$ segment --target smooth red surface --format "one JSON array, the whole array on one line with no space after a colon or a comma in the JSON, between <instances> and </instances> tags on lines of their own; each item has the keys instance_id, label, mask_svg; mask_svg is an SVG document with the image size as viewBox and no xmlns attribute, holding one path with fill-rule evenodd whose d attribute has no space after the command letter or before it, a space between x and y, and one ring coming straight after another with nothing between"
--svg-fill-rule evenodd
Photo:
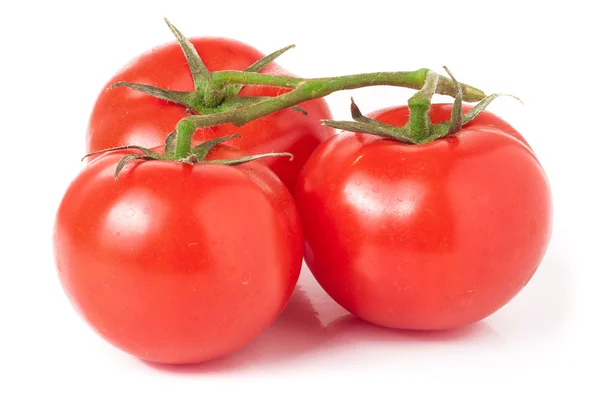
<instances>
[{"instance_id":1,"label":"smooth red surface","mask_svg":"<svg viewBox=\"0 0 600 400\"><path fill-rule=\"evenodd\" d=\"M305 259L317 280L336 301L350 312L370 322L387 327L413 329L446 329L471 323L486 317L504 305L519 292L534 274L544 255L551 233L551 196L545 173L530 148L515 137L519 133L503 131L488 125L498 124L492 115L485 114L453 136L422 145L410 145L365 134L343 133L326 141L314 152L300 175L296 192L296 199L303 223L305 238ZM408 115L405 106L373 115L386 122L403 125ZM433 105L432 120L440 120L450 107Z\"/></svg>"},{"instance_id":2,"label":"smooth red surface","mask_svg":"<svg viewBox=\"0 0 600 400\"><path fill-rule=\"evenodd\" d=\"M55 258L61 281L69 298L88 323L109 342L127 352L143 359L165 363L195 363L225 355L246 344L272 323L287 303L298 278L302 260L302 239L300 221L291 195L271 171L256 162L234 167L202 164L189 165L162 161L134 161L121 172L117 182L113 178L115 167L124 152L102 156L88 164L67 190L57 214L54 237Z\"/></svg>"},{"instance_id":3,"label":"smooth red surface","mask_svg":"<svg viewBox=\"0 0 600 400\"><path fill-rule=\"evenodd\" d=\"M118 146L134 144L149 147L162 146L167 135L174 130L178 121L188 115L185 107L149 96L124 87L109 88L114 82L123 81L147 84L177 91L192 91L194 87L189 69L182 51L176 42L155 48L133 60L111 79L99 95L89 122L87 134L87 151L92 152ZM308 113L306 117L299 112L287 109L256 120L241 127L226 124L197 131L193 139L200 141L238 133L242 135L241 139L231 140L228 144L251 154L288 151L296 157L292 162L282 159L268 158L261 161L275 172L288 187L293 190L300 169L316 146L334 133L333 129L321 125L320 119L331 119L330 111L323 98L300 104ZM209 70L242 70L264 56L259 51L241 42L220 38L192 38L192 42ZM244 88L240 94L244 96L274 96L283 92L287 89L254 86ZM262 72L280 75L291 75L272 62Z\"/></svg>"}]
</instances>

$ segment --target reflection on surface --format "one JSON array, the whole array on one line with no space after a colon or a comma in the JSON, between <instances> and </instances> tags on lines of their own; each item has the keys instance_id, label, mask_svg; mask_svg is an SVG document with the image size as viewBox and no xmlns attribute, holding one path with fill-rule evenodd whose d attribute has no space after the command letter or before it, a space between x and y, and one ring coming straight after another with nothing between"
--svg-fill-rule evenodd
<instances>
[{"instance_id":1,"label":"reflection on surface","mask_svg":"<svg viewBox=\"0 0 600 400\"><path fill-rule=\"evenodd\" d=\"M393 216L400 220L410 217L416 210L427 194L427 189L421 182L417 181L394 182L384 186L384 183L372 184L369 183L368 178L364 178L355 173L350 184L344 188L344 193L345 201L361 214L367 215L371 218L379 218L385 216ZM398 193L398 196L391 198L389 193Z\"/></svg>"},{"instance_id":2,"label":"reflection on surface","mask_svg":"<svg viewBox=\"0 0 600 400\"><path fill-rule=\"evenodd\" d=\"M98 232L109 232L108 236L102 239L116 247L128 247L123 245L125 240L131 241L135 245L137 237L142 237L150 232L160 232L161 226L156 226L158 220L160 222L159 213L164 213L164 208L161 200L157 198L155 194L149 191L138 188L124 195L119 196L108 212L107 218L104 221L106 225L103 229L99 229Z\"/></svg>"}]
</instances>

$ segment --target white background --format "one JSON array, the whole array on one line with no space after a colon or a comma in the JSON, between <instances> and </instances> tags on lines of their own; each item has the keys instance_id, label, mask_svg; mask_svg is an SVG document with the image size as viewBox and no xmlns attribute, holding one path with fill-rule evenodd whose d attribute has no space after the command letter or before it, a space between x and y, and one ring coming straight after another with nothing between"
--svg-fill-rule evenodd
<instances>
[{"instance_id":1,"label":"white background","mask_svg":"<svg viewBox=\"0 0 600 400\"><path fill-rule=\"evenodd\" d=\"M252 397L272 398L382 395L386 398L540 398L550 393L576 398L592 398L597 389L598 329L599 230L598 187L600 133L598 115L598 27L591 1L548 2L504 1L391 1L345 2L189 1L122 1L2 2L0 29L0 130L2 134L0 216L0 399L96 399L162 399ZM166 16L187 36L225 36L240 39L267 53L294 42L298 47L282 57L278 64L298 75L308 77L426 67L442 72L442 65L449 66L458 79L490 92L518 94L526 105L504 97L489 107L522 132L537 153L550 179L555 203L554 234L547 255L533 280L510 304L481 323L453 332L421 334L387 331L353 320L322 292L306 269L288 308L276 324L245 349L228 358L198 366L157 368L128 356L105 343L89 329L70 306L58 282L52 258L51 235L54 213L69 182L80 171L87 120L97 93L112 74L135 55L173 39L162 18ZM405 102L411 92L397 88L361 89L353 94L364 112ZM327 98L335 118L349 118L349 93L338 93Z\"/></svg>"}]
</instances>

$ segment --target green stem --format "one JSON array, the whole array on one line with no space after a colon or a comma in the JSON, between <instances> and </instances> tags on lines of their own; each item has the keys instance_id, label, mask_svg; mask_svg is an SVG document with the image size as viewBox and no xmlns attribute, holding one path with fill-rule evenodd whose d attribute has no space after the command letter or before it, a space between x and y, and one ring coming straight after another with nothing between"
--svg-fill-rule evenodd
<instances>
[{"instance_id":1,"label":"green stem","mask_svg":"<svg viewBox=\"0 0 600 400\"><path fill-rule=\"evenodd\" d=\"M195 125L190 121L186 121L187 118L183 118L177 125L177 138L175 150L175 159L183 159L187 157L192 154L191 149L192 137L196 129Z\"/></svg>"},{"instance_id":2,"label":"green stem","mask_svg":"<svg viewBox=\"0 0 600 400\"><path fill-rule=\"evenodd\" d=\"M370 86L396 86L416 89L420 89L424 85L426 76L431 71L425 68L413 71L383 72L351 75L325 78L305 79L240 71L218 71L213 73L212 77L214 86L225 86L229 84L258 85L284 87L294 89L307 85L317 88L321 97L336 91L355 89ZM435 93L453 96L457 93L455 85L452 80L446 77L441 76ZM461 84L463 95L463 100L469 102L481 100L485 96L482 91L466 84Z\"/></svg>"},{"instance_id":3,"label":"green stem","mask_svg":"<svg viewBox=\"0 0 600 400\"><path fill-rule=\"evenodd\" d=\"M216 71L212 73L213 84L218 87L226 86L230 84L251 85L258 85L294 88L299 84L305 81L304 79L295 77L276 75L272 75L255 72L239 71L228 70L226 71Z\"/></svg>"},{"instance_id":4,"label":"green stem","mask_svg":"<svg viewBox=\"0 0 600 400\"><path fill-rule=\"evenodd\" d=\"M269 64L286 52L296 46L292 44L274 52L268 55L257 61L245 69L246 72L253 72L258 73ZM242 89L244 85L230 85L225 87L226 92L227 92L225 97L230 99L236 97Z\"/></svg>"},{"instance_id":5,"label":"green stem","mask_svg":"<svg viewBox=\"0 0 600 400\"><path fill-rule=\"evenodd\" d=\"M165 19L170 29L177 39L189 66L195 88L193 92L179 92L138 83L118 82L110 87L122 86L188 107L201 115L191 115L180 120L173 132L166 137L164 157L142 147L135 147L144 154L126 155L121 166L134 159L173 159L188 163L202 162L210 149L222 141L232 139L234 135L207 142L192 149L191 145L193 135L197 129L228 123L238 126L287 108L295 108L302 112L298 105L304 102L324 97L334 92L372 86L396 86L420 90L409 100L410 116L409 123L403 127L394 127L363 116L356 105L352 103L352 115L355 121L321 121L324 125L353 130L359 130L407 143L423 143L456 131L483 110L496 95L486 97L482 91L471 86L457 82L450 74L450 79L427 69L408 71L368 73L335 77L306 79L277 75L262 74L257 72L294 46L288 46L264 57L250 66L244 71L224 71L210 72L200 57L195 47L181 32ZM431 99L434 93L456 97L451 121L433 125L428 114ZM271 86L291 89L285 93L272 97L238 97L240 90L247 85ZM482 100L473 110L462 116L461 100L469 102ZM280 152L256 157L289 155ZM247 162L248 157L228 162Z\"/></svg>"},{"instance_id":6,"label":"green stem","mask_svg":"<svg viewBox=\"0 0 600 400\"><path fill-rule=\"evenodd\" d=\"M191 142L195 129L227 123L239 126L285 108L296 107L303 102L323 97L337 91L354 89L371 86L397 86L421 90L409 102L411 113L409 133L432 131L428 113L431 97L436 93L458 97L462 96L465 101L477 101L486 97L483 92L475 88L438 75L427 69L420 69L413 71L385 72L369 73L326 78L305 79L276 75L261 74L257 72L294 46L288 46L266 56L250 66L244 71L226 71L210 72L202 60L193 44L175 27L166 19L164 20L176 38L186 58L194 83L195 91L190 93L172 91L141 84L119 82L112 86L125 86L170 101L183 105L203 114L186 117L179 121L174 134L170 134L167 141L166 152L182 160L192 156ZM284 94L262 100L253 99L251 103L237 107L231 99L235 99L244 85L256 85L281 87L292 89ZM387 127L364 118L356 106L355 120L362 126L369 126L372 131L382 135L392 136L399 140L411 142L421 141L426 134L416 134L408 138L403 130L388 131Z\"/></svg>"},{"instance_id":7,"label":"green stem","mask_svg":"<svg viewBox=\"0 0 600 400\"><path fill-rule=\"evenodd\" d=\"M431 99L436 90L440 78L438 74L431 72L426 76L424 85L421 90L416 93L408 100L408 105L410 112L408 124L411 139L416 142L422 141L424 137L429 136L432 124L430 119L429 112L431 105Z\"/></svg>"},{"instance_id":8,"label":"green stem","mask_svg":"<svg viewBox=\"0 0 600 400\"><path fill-rule=\"evenodd\" d=\"M390 85L421 89L426 82L426 77L433 74L427 68L414 71L406 72L376 73L362 74L330 78L304 79L235 71L222 71L213 73L213 81L214 85L239 84L282 86L292 88L290 92L245 106L217 113L202 115L192 115L181 120L177 127L178 140L188 140L187 133L180 135L181 132L187 132L191 123L195 129L227 123L231 123L236 126L241 126L249 122L272 113L298 104L306 101L326 96L337 91L377 85ZM445 77L439 77L435 91L440 94L455 95L457 90L452 80ZM462 84L463 96L467 92L470 99L480 99L484 96L483 92L470 86ZM181 149L187 149L186 145L182 144Z\"/></svg>"}]
</instances>

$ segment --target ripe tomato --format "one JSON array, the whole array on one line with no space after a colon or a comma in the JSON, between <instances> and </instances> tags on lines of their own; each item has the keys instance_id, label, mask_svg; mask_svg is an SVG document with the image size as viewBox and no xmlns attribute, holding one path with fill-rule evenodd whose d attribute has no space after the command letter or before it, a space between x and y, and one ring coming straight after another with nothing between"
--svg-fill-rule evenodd
<instances>
[{"instance_id":1,"label":"ripe tomato","mask_svg":"<svg viewBox=\"0 0 600 400\"><path fill-rule=\"evenodd\" d=\"M146 95L125 87L109 88L119 80L145 84L178 91L192 91L194 87L190 71L182 51L177 43L173 42L156 48L140 56L128 64L109 81L98 97L89 122L87 133L87 153L124 145L136 145L151 147L162 145L167 135L174 130L178 121L188 115L185 107ZM331 118L330 112L324 100L319 98L299 105L308 112L306 116L295 110L287 109L256 120L241 127L226 124L197 131L193 139L202 141L238 133L243 137L228 143L250 154L277 152L289 152L295 155L293 162L283 158L266 158L260 161L273 170L290 189L294 188L299 171L317 145L333 134L335 130L321 125L320 120ZM228 70L242 70L263 57L259 51L238 41L220 38L196 38L191 40L209 71ZM281 93L286 89L271 87L247 86L239 94L243 96L274 96ZM262 71L269 74L290 75L272 62Z\"/></svg>"},{"instance_id":2,"label":"ripe tomato","mask_svg":"<svg viewBox=\"0 0 600 400\"><path fill-rule=\"evenodd\" d=\"M57 213L54 237L55 258L62 284L72 303L92 327L106 340L125 351L146 360L167 363L194 363L222 356L246 344L272 323L285 306L297 281L302 261L302 240L300 222L292 197L274 174L261 164L254 162L233 167L207 164L190 165L168 161L133 161L121 173L117 182L113 178L114 169L124 152L103 155L89 163L68 189Z\"/></svg>"},{"instance_id":3,"label":"ripe tomato","mask_svg":"<svg viewBox=\"0 0 600 400\"><path fill-rule=\"evenodd\" d=\"M413 329L447 329L471 323L486 317L504 305L523 288L535 272L543 257L551 234L551 196L546 176L536 157L517 132L491 113L484 113L454 135L425 144L411 145L366 134L343 133L326 141L315 150L299 177L296 198L304 229L306 262L320 284L341 305L353 314L370 322L387 327ZM397 107L370 116L395 125L403 125L408 121L407 107ZM432 105L431 117L434 122L449 118L451 105Z\"/></svg>"}]
</instances>

